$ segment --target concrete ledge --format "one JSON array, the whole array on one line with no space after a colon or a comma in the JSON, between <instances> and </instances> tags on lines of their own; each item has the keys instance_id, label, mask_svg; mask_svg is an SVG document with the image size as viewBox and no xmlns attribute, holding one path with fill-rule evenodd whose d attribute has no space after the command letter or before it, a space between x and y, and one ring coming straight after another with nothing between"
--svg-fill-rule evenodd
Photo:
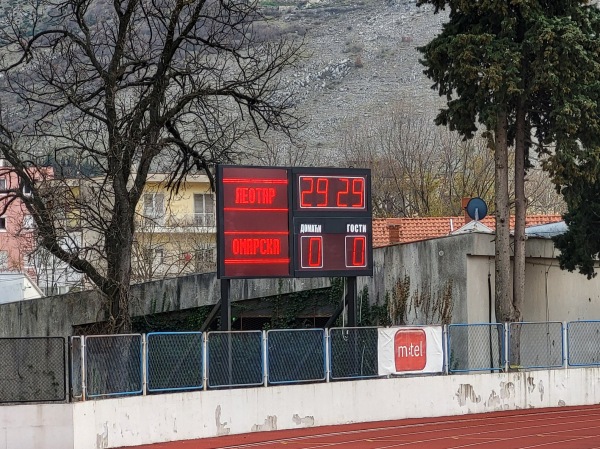
<instances>
[{"instance_id":1,"label":"concrete ledge","mask_svg":"<svg viewBox=\"0 0 600 449\"><path fill-rule=\"evenodd\" d=\"M76 447L74 443L73 424L73 404L36 404L34 405L12 405L0 406L0 449L64 449Z\"/></svg>"},{"instance_id":2,"label":"concrete ledge","mask_svg":"<svg viewBox=\"0 0 600 449\"><path fill-rule=\"evenodd\" d=\"M169 441L212 437L221 435L306 427L420 417L445 416L529 408L583 405L591 405L600 402L600 368L577 369L491 374L396 378L228 390L208 391L103 400L73 404L73 424L75 449L111 448Z\"/></svg>"}]
</instances>

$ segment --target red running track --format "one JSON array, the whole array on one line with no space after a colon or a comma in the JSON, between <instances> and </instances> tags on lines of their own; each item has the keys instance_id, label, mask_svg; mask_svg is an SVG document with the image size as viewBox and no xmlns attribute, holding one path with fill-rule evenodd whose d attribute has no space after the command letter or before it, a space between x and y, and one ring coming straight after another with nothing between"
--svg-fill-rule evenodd
<instances>
[{"instance_id":1,"label":"red running track","mask_svg":"<svg viewBox=\"0 0 600 449\"><path fill-rule=\"evenodd\" d=\"M534 409L440 418L415 419L288 430L255 433L204 439L136 446L137 449L301 449L451 449L600 449L600 406L584 407L567 407L552 409Z\"/></svg>"}]
</instances>

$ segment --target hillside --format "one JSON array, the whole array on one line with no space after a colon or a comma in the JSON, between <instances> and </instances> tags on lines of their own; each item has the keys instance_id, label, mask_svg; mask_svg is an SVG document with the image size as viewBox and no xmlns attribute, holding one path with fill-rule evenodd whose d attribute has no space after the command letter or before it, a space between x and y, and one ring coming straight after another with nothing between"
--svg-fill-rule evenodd
<instances>
[{"instance_id":1,"label":"hillside","mask_svg":"<svg viewBox=\"0 0 600 449\"><path fill-rule=\"evenodd\" d=\"M325 0L317 3L309 3L302 6L279 6L276 21L280 26L306 30L305 38L307 58L302 63L298 72L288 75L288 82L297 87L300 93L299 111L308 121L307 128L299 135L301 142L314 149L332 150L338 147L339 142L348 125L349 120L368 117L386 105L399 101L409 102L414 109L433 117L442 102L436 92L430 89L431 83L424 75L416 47L424 45L436 35L445 19L445 14L434 15L431 7L416 7L415 0L399 0L392 2L360 1L351 4L338 0Z\"/></svg>"}]
</instances>

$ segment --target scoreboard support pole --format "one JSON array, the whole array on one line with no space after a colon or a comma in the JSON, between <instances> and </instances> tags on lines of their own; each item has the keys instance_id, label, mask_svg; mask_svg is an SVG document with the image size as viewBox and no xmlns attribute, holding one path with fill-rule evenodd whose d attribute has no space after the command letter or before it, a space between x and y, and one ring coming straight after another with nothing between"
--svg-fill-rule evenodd
<instances>
[{"instance_id":1,"label":"scoreboard support pole","mask_svg":"<svg viewBox=\"0 0 600 449\"><path fill-rule=\"evenodd\" d=\"M357 309L356 305L357 299L357 276L346 277L346 300L348 323L348 327L357 327Z\"/></svg>"},{"instance_id":2,"label":"scoreboard support pole","mask_svg":"<svg viewBox=\"0 0 600 449\"><path fill-rule=\"evenodd\" d=\"M222 331L231 331L231 313L230 290L230 279L221 279L221 296L220 319L220 324L219 329Z\"/></svg>"}]
</instances>

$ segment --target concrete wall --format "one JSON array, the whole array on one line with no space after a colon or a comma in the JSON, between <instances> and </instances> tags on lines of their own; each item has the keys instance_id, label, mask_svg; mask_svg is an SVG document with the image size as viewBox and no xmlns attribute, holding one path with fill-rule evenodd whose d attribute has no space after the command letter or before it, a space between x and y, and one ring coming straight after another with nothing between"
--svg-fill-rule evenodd
<instances>
[{"instance_id":1,"label":"concrete wall","mask_svg":"<svg viewBox=\"0 0 600 449\"><path fill-rule=\"evenodd\" d=\"M107 320L105 302L97 291L87 291L50 297L10 303L0 305L0 337L31 336L68 336L73 334L73 326ZM131 308L134 316L185 309L215 304L220 296L220 285L215 272L174 278L133 285ZM231 288L231 301L238 301L276 295L281 293L327 287L330 283L328 278L302 279L233 280Z\"/></svg>"},{"instance_id":2,"label":"concrete wall","mask_svg":"<svg viewBox=\"0 0 600 449\"><path fill-rule=\"evenodd\" d=\"M488 286L488 278L491 285L492 322L495 320L494 305L495 296L494 291L495 278L494 263L494 235L473 233L451 236L404 245L389 246L374 252L375 271L373 279L362 278L359 286L368 285L371 300L378 297L382 299L393 291L394 284L406 275L410 278L411 297L427 289L434 295L442 291L450 279L452 283L453 312L451 323L477 323L488 322L490 297ZM529 238L526 243L526 280L525 303L523 314L525 321L573 321L585 319L600 319L600 276L590 280L576 272L563 271L558 267L557 253L552 241L547 239ZM437 321L426 318L422 310L409 305L406 324L427 324Z\"/></svg>"},{"instance_id":3,"label":"concrete wall","mask_svg":"<svg viewBox=\"0 0 600 449\"><path fill-rule=\"evenodd\" d=\"M415 299L427 291L434 300L451 284L452 323L488 322L488 276L492 284L492 305L494 293L494 235L473 233L450 236L419 242L376 249L374 253L374 276L358 278L359 291L367 286L370 301L382 304L386 297L393 297L396 285L407 276L410 281L410 291L405 324L421 324L440 323L434 307L425 314L425 307L415 304ZM588 281L584 276L559 270L554 246L551 240L528 238L526 245L526 295L524 317L525 321L600 319L600 276ZM72 334L73 326L107 320L106 309L98 292L90 291L0 305L0 336L67 336ZM198 307L217 303L220 295L220 284L214 272L139 284L132 286L132 312L134 316ZM231 298L236 301L272 296L277 294L326 287L330 284L328 278L293 279L232 280Z\"/></svg>"},{"instance_id":4,"label":"concrete wall","mask_svg":"<svg viewBox=\"0 0 600 449\"><path fill-rule=\"evenodd\" d=\"M0 449L68 449L74 447L73 418L73 404L37 404L31 405L0 406Z\"/></svg>"},{"instance_id":5,"label":"concrete wall","mask_svg":"<svg viewBox=\"0 0 600 449\"><path fill-rule=\"evenodd\" d=\"M367 283L371 299L384 300L386 295L393 296L395 284L408 276L410 283L410 300L414 295L428 291L433 295L440 294L449 282L452 281L452 296L454 304L452 318L453 322L468 322L469 318L468 296L467 285L467 260L466 255L475 252L480 245L487 248L485 243L491 240L490 235L478 234L462 234L403 245L390 246L374 251L375 272L373 279L361 278L359 289ZM433 313L425 314L420 308L409 305L409 312L406 319L407 324L426 324L438 322L438 318Z\"/></svg>"},{"instance_id":6,"label":"concrete wall","mask_svg":"<svg viewBox=\"0 0 600 449\"><path fill-rule=\"evenodd\" d=\"M111 399L56 405L0 406L0 449L99 449L263 431L420 417L447 416L515 409L597 404L600 400L600 368L572 369L508 373L396 378L270 387L193 392Z\"/></svg>"}]
</instances>

